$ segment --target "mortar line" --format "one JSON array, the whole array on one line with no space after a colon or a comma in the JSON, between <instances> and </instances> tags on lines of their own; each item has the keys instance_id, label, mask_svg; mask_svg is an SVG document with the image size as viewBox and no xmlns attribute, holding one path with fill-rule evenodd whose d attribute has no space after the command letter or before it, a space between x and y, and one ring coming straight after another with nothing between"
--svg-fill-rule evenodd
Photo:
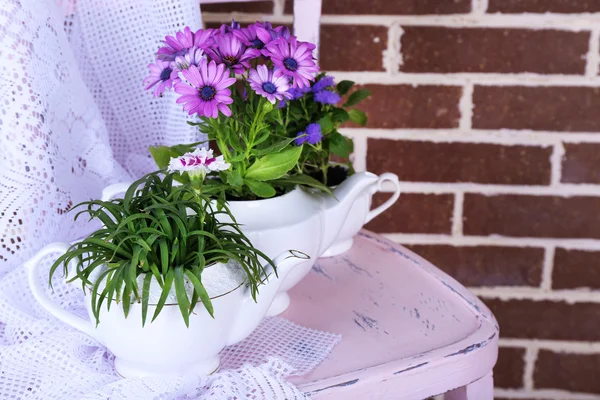
<instances>
[{"instance_id":1,"label":"mortar line","mask_svg":"<svg viewBox=\"0 0 600 400\"><path fill-rule=\"evenodd\" d=\"M459 129L466 131L471 130L472 126L473 108L474 107L473 100L473 94L474 88L473 84L468 80L463 87L461 97L459 101L459 113L460 111Z\"/></svg>"},{"instance_id":2,"label":"mortar line","mask_svg":"<svg viewBox=\"0 0 600 400\"><path fill-rule=\"evenodd\" d=\"M544 301L557 302L562 302L573 305L577 303L600 303L600 291L596 290L592 291L588 290L558 290L550 292L545 292L538 288L531 288L519 286L510 286L505 287L470 287L469 290L475 295L484 299L497 299L501 301L520 300L524 300L538 302Z\"/></svg>"},{"instance_id":3,"label":"mortar line","mask_svg":"<svg viewBox=\"0 0 600 400\"><path fill-rule=\"evenodd\" d=\"M452 235L456 237L463 237L463 211L464 197L464 193L460 191L455 192L453 209L452 222Z\"/></svg>"},{"instance_id":4,"label":"mortar line","mask_svg":"<svg viewBox=\"0 0 600 400\"><path fill-rule=\"evenodd\" d=\"M472 0L472 15L485 15L487 11L488 7L488 0Z\"/></svg>"},{"instance_id":5,"label":"mortar line","mask_svg":"<svg viewBox=\"0 0 600 400\"><path fill-rule=\"evenodd\" d=\"M428 72L418 73L403 72L391 75L386 72L362 71L358 72L348 71L328 71L339 79L349 79L361 84L414 85L412 86L427 85L456 86L464 85L468 80L475 85L497 86L554 87L574 86L589 87L600 87L600 76L589 77L584 75L573 75L541 74L525 72L519 73L432 73Z\"/></svg>"},{"instance_id":6,"label":"mortar line","mask_svg":"<svg viewBox=\"0 0 600 400\"><path fill-rule=\"evenodd\" d=\"M323 15L321 22L325 24L356 25L375 25L390 26L394 21L404 26L428 26L461 27L504 28L539 29L558 29L576 32L590 30L598 26L600 19L600 13L558 14L554 13L536 14L495 14L487 13L479 15L472 14L434 15ZM251 23L266 14L255 13L225 12L227 13L204 13L203 18L210 22L224 22L233 16L241 23ZM291 23L292 15L272 16L270 22L280 24Z\"/></svg>"},{"instance_id":7,"label":"mortar line","mask_svg":"<svg viewBox=\"0 0 600 400\"><path fill-rule=\"evenodd\" d=\"M562 160L565 153L565 149L563 143L559 142L554 145L552 154L550 158L551 166L551 186L558 186L561 184L562 174Z\"/></svg>"},{"instance_id":8,"label":"mortar line","mask_svg":"<svg viewBox=\"0 0 600 400\"><path fill-rule=\"evenodd\" d=\"M572 341L560 340L521 339L519 338L507 338L501 337L499 340L499 346L507 348L532 348L548 350L556 352L579 354L596 354L600 353L600 342L580 341L576 340Z\"/></svg>"},{"instance_id":9,"label":"mortar line","mask_svg":"<svg viewBox=\"0 0 600 400\"><path fill-rule=\"evenodd\" d=\"M274 0L273 11L273 17L282 17L284 14L285 4L285 0Z\"/></svg>"},{"instance_id":10,"label":"mortar line","mask_svg":"<svg viewBox=\"0 0 600 400\"><path fill-rule=\"evenodd\" d=\"M533 378L535 367L535 363L537 359L539 351L535 346L526 347L524 357L524 371L523 382L525 390L534 390L534 382Z\"/></svg>"},{"instance_id":11,"label":"mortar line","mask_svg":"<svg viewBox=\"0 0 600 400\"><path fill-rule=\"evenodd\" d=\"M587 52L585 75L588 77L594 77L598 76L600 65L600 28L596 27L591 29L590 35L588 53Z\"/></svg>"},{"instance_id":12,"label":"mortar line","mask_svg":"<svg viewBox=\"0 0 600 400\"><path fill-rule=\"evenodd\" d=\"M526 248L543 248L546 246L553 246L571 250L600 251L600 240L594 239L571 239L549 238L518 237L490 236L469 236L455 237L450 235L438 234L422 234L400 233L387 233L382 235L395 242L407 245L442 245L463 246L467 247L472 246L515 247Z\"/></svg>"},{"instance_id":13,"label":"mortar line","mask_svg":"<svg viewBox=\"0 0 600 400\"><path fill-rule=\"evenodd\" d=\"M552 291L552 279L554 262L555 250L555 246L549 245L551 246L545 246L544 251L544 256L542 270L542 276L541 281L540 288L545 291Z\"/></svg>"},{"instance_id":14,"label":"mortar line","mask_svg":"<svg viewBox=\"0 0 600 400\"><path fill-rule=\"evenodd\" d=\"M404 33L404 31L398 23L392 23L388 30L387 47L382 54L382 63L387 74L391 75L395 75L399 73L400 67L403 64L401 44L401 38Z\"/></svg>"},{"instance_id":15,"label":"mortar line","mask_svg":"<svg viewBox=\"0 0 600 400\"><path fill-rule=\"evenodd\" d=\"M549 389L524 390L522 389L508 389L494 388L494 394L498 399L499 397L509 399L534 399L545 400L549 399L558 400L598 400L598 394L581 393L571 392L561 390Z\"/></svg>"}]
</instances>

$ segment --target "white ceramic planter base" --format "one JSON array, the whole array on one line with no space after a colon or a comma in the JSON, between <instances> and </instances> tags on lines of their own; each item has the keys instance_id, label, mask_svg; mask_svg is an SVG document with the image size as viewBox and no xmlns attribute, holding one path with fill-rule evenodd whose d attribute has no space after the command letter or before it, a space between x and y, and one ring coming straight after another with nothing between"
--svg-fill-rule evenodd
<instances>
[{"instance_id":1,"label":"white ceramic planter base","mask_svg":"<svg viewBox=\"0 0 600 400\"><path fill-rule=\"evenodd\" d=\"M287 292L282 292L277 294L266 315L270 317L272 316L276 316L286 311L290 304L290 298Z\"/></svg>"},{"instance_id":2,"label":"white ceramic planter base","mask_svg":"<svg viewBox=\"0 0 600 400\"><path fill-rule=\"evenodd\" d=\"M347 240L341 242L337 242L328 249L321 257L325 258L326 257L333 257L344 253L351 249L353 245L354 240L355 239L351 238L349 239L345 239Z\"/></svg>"}]
</instances>

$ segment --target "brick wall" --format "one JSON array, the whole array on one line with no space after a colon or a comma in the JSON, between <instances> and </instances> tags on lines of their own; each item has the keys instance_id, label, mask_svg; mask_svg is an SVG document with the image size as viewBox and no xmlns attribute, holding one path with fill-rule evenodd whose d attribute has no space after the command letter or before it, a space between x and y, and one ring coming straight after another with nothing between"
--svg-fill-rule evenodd
<instances>
[{"instance_id":1,"label":"brick wall","mask_svg":"<svg viewBox=\"0 0 600 400\"><path fill-rule=\"evenodd\" d=\"M600 399L600 225L600 0L323 0L320 65L340 79L351 79L373 90L373 98L364 104L370 120L367 128L347 128L344 132L356 140L354 159L357 169L375 172L392 171L400 176L404 192L396 206L368 226L417 251L461 281L486 302L500 321L502 337L499 361L495 371L498 399ZM246 23L265 18L280 23L291 24L291 1L278 0L253 3L202 6L205 20L218 23L234 17ZM382 202L386 195L379 195L374 201Z\"/></svg>"}]
</instances>

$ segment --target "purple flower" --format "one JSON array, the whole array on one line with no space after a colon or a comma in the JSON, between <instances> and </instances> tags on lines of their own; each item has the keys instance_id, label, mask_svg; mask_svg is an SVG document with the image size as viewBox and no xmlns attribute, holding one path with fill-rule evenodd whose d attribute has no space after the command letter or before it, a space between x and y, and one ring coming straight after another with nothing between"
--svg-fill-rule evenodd
<instances>
[{"instance_id":1,"label":"purple flower","mask_svg":"<svg viewBox=\"0 0 600 400\"><path fill-rule=\"evenodd\" d=\"M265 45L273 40L271 35L261 24L257 22L258 23L250 25L246 28L244 28L232 32L245 46L256 49L261 50L265 47Z\"/></svg>"},{"instance_id":2,"label":"purple flower","mask_svg":"<svg viewBox=\"0 0 600 400\"><path fill-rule=\"evenodd\" d=\"M249 61L254 58L260 56L260 51L252 48L247 48L237 37L230 33L214 36L215 47L206 50L207 54L215 61L218 63L224 63L227 67L232 69L235 73L240 74L244 73L246 69L250 67Z\"/></svg>"},{"instance_id":3,"label":"purple flower","mask_svg":"<svg viewBox=\"0 0 600 400\"><path fill-rule=\"evenodd\" d=\"M293 87L305 87L310 86L310 81L314 80L314 74L319 70L313 59L312 51L315 49L315 45L307 42L298 42L296 38L292 36L289 41L282 37L271 42L266 47L272 62L276 68L275 75L277 76L284 75L293 78Z\"/></svg>"},{"instance_id":4,"label":"purple flower","mask_svg":"<svg viewBox=\"0 0 600 400\"><path fill-rule=\"evenodd\" d=\"M306 131L298 133L298 137L295 141L295 144L299 146L306 142L313 145L321 141L322 135L321 128L318 123L312 123L307 126Z\"/></svg>"},{"instance_id":5,"label":"purple flower","mask_svg":"<svg viewBox=\"0 0 600 400\"><path fill-rule=\"evenodd\" d=\"M179 82L178 72L169 61L157 60L155 64L149 64L148 67L150 70L149 76L144 79L145 91L153 87L154 87L153 95L157 97L163 94L167 90L171 89L174 83Z\"/></svg>"},{"instance_id":6,"label":"purple flower","mask_svg":"<svg viewBox=\"0 0 600 400\"><path fill-rule=\"evenodd\" d=\"M287 91L290 93L291 97L292 100L296 100L302 97L307 93L310 92L310 87L303 87L301 88L291 88Z\"/></svg>"},{"instance_id":7,"label":"purple flower","mask_svg":"<svg viewBox=\"0 0 600 400\"><path fill-rule=\"evenodd\" d=\"M191 65L198 66L202 58L205 58L204 51L201 49L194 47L187 50L186 54L175 57L175 66L180 70L188 69Z\"/></svg>"},{"instance_id":8,"label":"purple flower","mask_svg":"<svg viewBox=\"0 0 600 400\"><path fill-rule=\"evenodd\" d=\"M341 98L339 94L328 90L322 90L315 93L314 96L315 101L322 104L327 104L332 105L337 104L340 100Z\"/></svg>"},{"instance_id":9,"label":"purple flower","mask_svg":"<svg viewBox=\"0 0 600 400\"><path fill-rule=\"evenodd\" d=\"M155 58L162 60L172 61L179 56L185 55L190 48L195 47L205 49L212 44L212 38L213 30L211 29L203 30L201 29L194 33L192 33L190 28L186 27L183 32L177 32L175 36L167 36L164 42L165 46L160 47Z\"/></svg>"},{"instance_id":10,"label":"purple flower","mask_svg":"<svg viewBox=\"0 0 600 400\"><path fill-rule=\"evenodd\" d=\"M228 117L231 116L231 111L227 105L233 103L229 87L235 83L236 79L229 77L229 72L223 63L218 65L213 61L208 62L205 57L200 61L199 68L192 64L188 69L181 72L187 83L180 82L175 85L175 92L182 95L177 99L177 103L184 103L184 110L191 114L196 113L200 116L204 116L217 119L219 111Z\"/></svg>"},{"instance_id":11,"label":"purple flower","mask_svg":"<svg viewBox=\"0 0 600 400\"><path fill-rule=\"evenodd\" d=\"M222 25L219 29L220 34L232 33L233 31L241 29L241 25L236 21L233 18L231 22L229 25L225 24L222 24Z\"/></svg>"},{"instance_id":12,"label":"purple flower","mask_svg":"<svg viewBox=\"0 0 600 400\"><path fill-rule=\"evenodd\" d=\"M256 69L251 69L249 75L249 82L252 89L258 94L268 99L273 104L275 104L276 100L281 100L285 97L288 98L292 96L288 92L289 86L287 78L283 76L278 77L274 77L274 71L269 69L264 65L258 65Z\"/></svg>"},{"instance_id":13,"label":"purple flower","mask_svg":"<svg viewBox=\"0 0 600 400\"><path fill-rule=\"evenodd\" d=\"M323 76L319 81L315 82L311 89L314 93L318 92L334 85L334 78L331 76Z\"/></svg>"}]
</instances>

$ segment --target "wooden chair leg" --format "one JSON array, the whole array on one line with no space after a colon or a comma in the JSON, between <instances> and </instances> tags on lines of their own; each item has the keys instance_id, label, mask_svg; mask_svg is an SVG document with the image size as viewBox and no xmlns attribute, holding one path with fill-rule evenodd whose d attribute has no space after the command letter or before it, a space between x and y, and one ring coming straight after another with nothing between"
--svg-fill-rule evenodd
<instances>
[{"instance_id":1,"label":"wooden chair leg","mask_svg":"<svg viewBox=\"0 0 600 400\"><path fill-rule=\"evenodd\" d=\"M444 396L444 400L494 400L493 389L494 388L493 381L493 374L491 372L480 379L466 386L454 390L445 394Z\"/></svg>"}]
</instances>

